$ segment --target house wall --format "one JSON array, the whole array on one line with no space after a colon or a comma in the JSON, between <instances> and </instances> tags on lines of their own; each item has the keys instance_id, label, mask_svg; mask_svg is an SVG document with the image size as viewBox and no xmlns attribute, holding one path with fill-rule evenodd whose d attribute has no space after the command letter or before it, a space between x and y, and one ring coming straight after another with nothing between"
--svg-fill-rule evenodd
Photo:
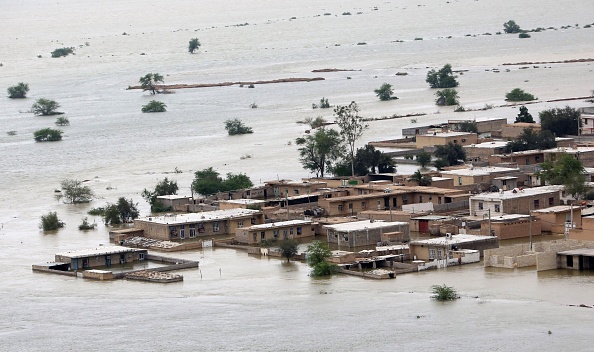
<instances>
[{"instance_id":1,"label":"house wall","mask_svg":"<svg viewBox=\"0 0 594 352\"><path fill-rule=\"evenodd\" d=\"M488 164L491 166L495 166L499 164L506 163L515 163L518 165L533 165L541 163L545 161L544 153L532 153L530 154L502 154L492 155L488 157Z\"/></svg>"},{"instance_id":2,"label":"house wall","mask_svg":"<svg viewBox=\"0 0 594 352\"><path fill-rule=\"evenodd\" d=\"M495 236L501 239L507 239L529 237L530 235L530 223L528 219L524 220L509 222L503 222L491 221L491 229ZM541 235L541 221L532 220L532 236ZM480 234L484 236L489 236L489 225L487 220L481 223L481 227Z\"/></svg>"},{"instance_id":3,"label":"house wall","mask_svg":"<svg viewBox=\"0 0 594 352\"><path fill-rule=\"evenodd\" d=\"M238 243L255 244L262 242L264 240L271 240L294 239L315 237L314 224L303 224L301 225L292 225L286 226L280 225L273 228L259 229L241 228L237 229L235 238Z\"/></svg>"},{"instance_id":4,"label":"house wall","mask_svg":"<svg viewBox=\"0 0 594 352\"><path fill-rule=\"evenodd\" d=\"M459 144L463 146L467 145L476 144L478 139L477 135L473 133L468 133L468 134L453 136L446 136L438 134L434 135L416 135L416 148L432 147L438 145L446 145L451 142L455 144Z\"/></svg>"},{"instance_id":5,"label":"house wall","mask_svg":"<svg viewBox=\"0 0 594 352\"><path fill-rule=\"evenodd\" d=\"M410 237L409 223L402 224L387 226L380 228L375 228L362 230L348 231L336 231L327 227L327 239L328 243L336 244L340 246L353 247L375 245L379 242L381 242L381 237L383 233L399 232L403 233L402 238L409 241Z\"/></svg>"},{"instance_id":6,"label":"house wall","mask_svg":"<svg viewBox=\"0 0 594 352\"><path fill-rule=\"evenodd\" d=\"M477 147L470 145L468 146L464 146L464 151L465 149L467 159L475 162L480 161L488 161L489 157L496 154L503 154L503 147L486 148L482 147Z\"/></svg>"},{"instance_id":7,"label":"house wall","mask_svg":"<svg viewBox=\"0 0 594 352\"><path fill-rule=\"evenodd\" d=\"M72 258L67 256L55 255L55 262L71 263L70 268L74 267L73 263L77 262L78 271L84 268L105 267L106 265L106 257L109 256L111 261L111 265L116 265L120 264L121 255L123 255L126 263L141 261L140 257L146 258L148 251L146 250L141 250L141 251L122 253L115 253L107 255L99 255L91 256L83 258ZM85 261L88 262L86 266L84 265Z\"/></svg>"},{"instance_id":8,"label":"house wall","mask_svg":"<svg viewBox=\"0 0 594 352\"><path fill-rule=\"evenodd\" d=\"M516 123L512 124L504 124L502 127L502 138L507 139L513 140L518 138L525 128L532 128L536 132L541 131L541 125L534 123Z\"/></svg>"},{"instance_id":9,"label":"house wall","mask_svg":"<svg viewBox=\"0 0 594 352\"><path fill-rule=\"evenodd\" d=\"M542 230L546 232L561 234L565 232L566 222L571 220L570 210L566 212L552 213L533 213L533 217L534 216L542 220ZM573 222L575 228L581 228L582 224L581 209L576 207L573 211Z\"/></svg>"},{"instance_id":10,"label":"house wall","mask_svg":"<svg viewBox=\"0 0 594 352\"><path fill-rule=\"evenodd\" d=\"M532 195L528 195L521 197L502 199L495 198L492 200L487 200L472 198L470 200L470 209L471 215L480 216L487 215L490 208L492 217L505 213L508 214L523 214L528 215L530 210L535 210L560 205L560 199L558 190L545 193ZM499 205L499 210L498 212L495 205Z\"/></svg>"}]
</instances>

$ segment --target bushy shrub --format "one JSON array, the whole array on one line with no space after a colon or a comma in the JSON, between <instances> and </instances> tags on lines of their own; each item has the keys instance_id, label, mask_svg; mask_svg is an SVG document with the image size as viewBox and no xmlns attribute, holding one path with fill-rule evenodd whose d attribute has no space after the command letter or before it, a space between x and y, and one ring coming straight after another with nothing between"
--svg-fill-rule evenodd
<instances>
[{"instance_id":1,"label":"bushy shrub","mask_svg":"<svg viewBox=\"0 0 594 352\"><path fill-rule=\"evenodd\" d=\"M154 100L152 100L147 104L141 107L143 108L140 110L144 113L165 112L167 105L162 102Z\"/></svg>"},{"instance_id":2,"label":"bushy shrub","mask_svg":"<svg viewBox=\"0 0 594 352\"><path fill-rule=\"evenodd\" d=\"M522 89L518 88L514 88L513 90L507 93L505 97L507 101L530 101L538 99L533 95L522 90Z\"/></svg>"},{"instance_id":3,"label":"bushy shrub","mask_svg":"<svg viewBox=\"0 0 594 352\"><path fill-rule=\"evenodd\" d=\"M51 51L51 56L54 58L62 57L64 56L68 56L69 54L73 54L74 51L72 47L63 47L65 48L61 48L55 49L52 53Z\"/></svg>"},{"instance_id":4,"label":"bushy shrub","mask_svg":"<svg viewBox=\"0 0 594 352\"><path fill-rule=\"evenodd\" d=\"M9 87L7 90L9 98L17 99L18 98L26 98L26 94L28 93L29 89L29 88L28 84L21 82L17 84L17 85Z\"/></svg>"},{"instance_id":5,"label":"bushy shrub","mask_svg":"<svg viewBox=\"0 0 594 352\"><path fill-rule=\"evenodd\" d=\"M49 128L43 128L45 129L41 129L34 132L34 137L35 141L39 142L56 141L61 141L62 137L63 131Z\"/></svg>"},{"instance_id":6,"label":"bushy shrub","mask_svg":"<svg viewBox=\"0 0 594 352\"><path fill-rule=\"evenodd\" d=\"M440 286L436 285L432 286L433 296L431 297L439 301L444 301L455 300L459 298L460 298L457 293L457 292L453 287L447 286L445 284Z\"/></svg>"},{"instance_id":7,"label":"bushy shrub","mask_svg":"<svg viewBox=\"0 0 594 352\"><path fill-rule=\"evenodd\" d=\"M252 128L244 125L242 121L238 119L230 119L225 121L225 128L227 131L229 135L249 134L253 132Z\"/></svg>"},{"instance_id":8,"label":"bushy shrub","mask_svg":"<svg viewBox=\"0 0 594 352\"><path fill-rule=\"evenodd\" d=\"M64 226L65 225L58 217L57 213L55 212L49 212L48 214L44 215L41 216L40 224L39 227L44 231L49 231L56 230Z\"/></svg>"}]
</instances>

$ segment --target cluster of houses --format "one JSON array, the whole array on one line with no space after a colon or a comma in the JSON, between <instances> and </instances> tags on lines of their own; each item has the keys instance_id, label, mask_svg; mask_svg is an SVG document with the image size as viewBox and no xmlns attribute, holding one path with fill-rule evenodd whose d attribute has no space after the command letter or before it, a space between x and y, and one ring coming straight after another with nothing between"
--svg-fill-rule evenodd
<instances>
[{"instance_id":1,"label":"cluster of houses","mask_svg":"<svg viewBox=\"0 0 594 352\"><path fill-rule=\"evenodd\" d=\"M539 129L539 124L507 124L506 119L474 122L479 133L455 131L466 121L451 121L445 126L426 126L402 130L405 138L371 143L386 151L395 148L394 156L413 155L421 150L432 152L438 145L460 144L466 152L467 159L463 165L427 172L431 179L430 186L420 186L407 175L393 173L351 177L270 181L254 188L222 193L203 199L174 195L158 197L159 201L175 210L168 214L135 219L133 228L112 231L109 236L114 242L125 245L129 238L138 236L158 241L182 243L199 243L204 240L229 240L234 244L254 247L285 239L320 239L335 247L348 259L355 253L364 258L364 251L373 246L396 246L400 252L405 247L406 253L390 253L392 269L396 260L409 260L420 268L442 260L447 265L478 261L483 251L499 247L499 240L529 238L532 251L532 237L544 234L564 234L566 239L594 242L594 210L566 195L563 186L543 184L538 175L540 162L556 160L560 154L569 154L581 161L588 173L588 182L594 175L594 147L587 142L570 138L557 138L557 148L504 154L503 149L508 141L517 138L524 128ZM557 261L568 267L568 257ZM589 265L575 265L575 269L584 269ZM580 263L592 263L577 258Z\"/></svg>"}]
</instances>

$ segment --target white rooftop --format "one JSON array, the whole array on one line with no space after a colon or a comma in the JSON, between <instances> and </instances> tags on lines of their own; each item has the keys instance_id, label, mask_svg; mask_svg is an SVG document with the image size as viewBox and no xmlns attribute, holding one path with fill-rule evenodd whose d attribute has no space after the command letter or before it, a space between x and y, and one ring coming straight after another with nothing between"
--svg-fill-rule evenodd
<instances>
[{"instance_id":1,"label":"white rooftop","mask_svg":"<svg viewBox=\"0 0 594 352\"><path fill-rule=\"evenodd\" d=\"M481 200L488 201L517 198L528 197L535 195L543 194L551 192L557 192L562 190L564 186L544 186L540 187L530 188L525 188L521 190L518 189L503 191L505 192L496 192L484 193L474 196L470 197L470 200ZM514 194L514 190L517 192Z\"/></svg>"},{"instance_id":2,"label":"white rooftop","mask_svg":"<svg viewBox=\"0 0 594 352\"><path fill-rule=\"evenodd\" d=\"M247 228L251 229L249 230L253 230L268 229L278 227L286 227L291 226L308 225L313 223L311 221L303 220L290 220L288 221L283 221L271 223L253 225Z\"/></svg>"},{"instance_id":3,"label":"white rooftop","mask_svg":"<svg viewBox=\"0 0 594 352\"><path fill-rule=\"evenodd\" d=\"M444 132L428 133L423 135L419 135L416 137L420 136L435 137L450 137L461 136L476 135L475 133L469 132L457 132L452 131L448 132Z\"/></svg>"},{"instance_id":4,"label":"white rooftop","mask_svg":"<svg viewBox=\"0 0 594 352\"><path fill-rule=\"evenodd\" d=\"M452 178L447 177L443 177L433 176L431 178L432 181L437 181L452 180Z\"/></svg>"},{"instance_id":5,"label":"white rooftop","mask_svg":"<svg viewBox=\"0 0 594 352\"><path fill-rule=\"evenodd\" d=\"M506 141L490 141L492 142L487 142L463 146L463 148L499 148L504 147L509 143Z\"/></svg>"},{"instance_id":6,"label":"white rooftop","mask_svg":"<svg viewBox=\"0 0 594 352\"><path fill-rule=\"evenodd\" d=\"M480 176L489 175L493 173L513 172L518 171L518 169L501 167L496 167L490 166L492 167L479 167L460 169L445 171L441 171L441 175L464 176Z\"/></svg>"},{"instance_id":7,"label":"white rooftop","mask_svg":"<svg viewBox=\"0 0 594 352\"><path fill-rule=\"evenodd\" d=\"M491 217L491 221L506 221L522 219L531 217L529 215L517 214L501 214L503 215L495 216Z\"/></svg>"},{"instance_id":8,"label":"white rooftop","mask_svg":"<svg viewBox=\"0 0 594 352\"><path fill-rule=\"evenodd\" d=\"M458 234L456 235L452 235L451 238L443 237L421 240L411 241L410 244L413 245L447 245L471 242L482 241L495 238L491 236L483 236L464 234Z\"/></svg>"},{"instance_id":9,"label":"white rooftop","mask_svg":"<svg viewBox=\"0 0 594 352\"><path fill-rule=\"evenodd\" d=\"M579 206L561 205L557 206L555 206L547 208L535 210L531 211L534 213L551 213L568 212L572 210L577 210L582 208Z\"/></svg>"},{"instance_id":10,"label":"white rooftop","mask_svg":"<svg viewBox=\"0 0 594 352\"><path fill-rule=\"evenodd\" d=\"M389 227L394 226L407 226L410 224L407 222L389 222L374 220L375 221L367 220L362 220L364 221L359 221L343 223L334 225L325 225L324 227L340 232L355 231L369 229L376 229Z\"/></svg>"},{"instance_id":11,"label":"white rooftop","mask_svg":"<svg viewBox=\"0 0 594 352\"><path fill-rule=\"evenodd\" d=\"M232 200L222 200L218 202L220 203L239 204L244 205L257 204L261 204L266 202L264 200L252 199L234 199Z\"/></svg>"},{"instance_id":12,"label":"white rooftop","mask_svg":"<svg viewBox=\"0 0 594 352\"><path fill-rule=\"evenodd\" d=\"M101 246L96 248L79 250L64 252L56 253L56 256L60 256L72 258L81 258L93 256L107 255L114 254L134 252L145 251L147 250L145 249L132 248L120 246Z\"/></svg>"},{"instance_id":13,"label":"white rooftop","mask_svg":"<svg viewBox=\"0 0 594 352\"><path fill-rule=\"evenodd\" d=\"M185 199L190 199L191 197L192 196L174 195L164 195L160 196L157 196L158 199L166 199L170 200Z\"/></svg>"},{"instance_id":14,"label":"white rooftop","mask_svg":"<svg viewBox=\"0 0 594 352\"><path fill-rule=\"evenodd\" d=\"M154 217L146 217L137 219L134 221L140 221L163 224L175 224L194 223L218 220L224 220L233 218L251 216L260 212L257 210L237 208L236 209L220 210L196 213L191 213L177 214Z\"/></svg>"},{"instance_id":15,"label":"white rooftop","mask_svg":"<svg viewBox=\"0 0 594 352\"><path fill-rule=\"evenodd\" d=\"M566 147L556 147L558 148L554 148L543 150L544 153L563 153L574 154L588 152L592 152L594 151L594 147L578 147L574 148Z\"/></svg>"}]
</instances>

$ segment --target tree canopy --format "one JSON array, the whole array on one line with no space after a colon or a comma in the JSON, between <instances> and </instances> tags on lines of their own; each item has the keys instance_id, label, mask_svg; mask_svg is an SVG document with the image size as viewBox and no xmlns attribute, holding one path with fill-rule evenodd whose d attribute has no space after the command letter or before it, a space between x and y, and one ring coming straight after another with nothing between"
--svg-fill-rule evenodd
<instances>
[{"instance_id":1,"label":"tree canopy","mask_svg":"<svg viewBox=\"0 0 594 352\"><path fill-rule=\"evenodd\" d=\"M410 176L409 180L413 182L415 182L420 186L430 186L432 181L432 177L428 175L423 175L419 169L415 173Z\"/></svg>"},{"instance_id":2,"label":"tree canopy","mask_svg":"<svg viewBox=\"0 0 594 352\"><path fill-rule=\"evenodd\" d=\"M581 127L581 120L580 118L581 114L579 110L567 106L564 108L555 108L542 111L539 114L541 125L541 129L550 131L558 137L566 135L577 135L578 131Z\"/></svg>"},{"instance_id":3,"label":"tree canopy","mask_svg":"<svg viewBox=\"0 0 594 352\"><path fill-rule=\"evenodd\" d=\"M342 139L338 132L333 129L328 129L321 127L312 134L302 137L296 139L296 144L300 146L299 150L300 160L304 168L316 174L316 177L324 177L325 171L331 168L334 162L342 155L343 151Z\"/></svg>"},{"instance_id":4,"label":"tree canopy","mask_svg":"<svg viewBox=\"0 0 594 352\"><path fill-rule=\"evenodd\" d=\"M55 111L60 107L59 103L53 100L43 98L39 98L32 106L31 111L36 115L48 116L51 115L63 114L63 113Z\"/></svg>"},{"instance_id":5,"label":"tree canopy","mask_svg":"<svg viewBox=\"0 0 594 352\"><path fill-rule=\"evenodd\" d=\"M227 173L227 179L221 178L218 172L211 167L195 172L195 177L192 183L192 189L199 194L204 195L204 196L214 194L218 192L223 192L248 188L252 187L253 185L252 181L244 174L238 173L240 174Z\"/></svg>"},{"instance_id":6,"label":"tree canopy","mask_svg":"<svg viewBox=\"0 0 594 352\"><path fill-rule=\"evenodd\" d=\"M351 172L353 176L355 175L354 168L355 146L356 141L362 137L363 133L368 127L368 126L358 114L359 110L357 105L354 101L346 106L337 106L334 110L335 120L340 129L340 134L347 146L349 155L351 162Z\"/></svg>"},{"instance_id":7,"label":"tree canopy","mask_svg":"<svg viewBox=\"0 0 594 352\"><path fill-rule=\"evenodd\" d=\"M387 154L377 150L371 145L368 144L363 147L357 149L355 157L355 176L364 176L370 173L375 174L376 172L381 173L391 173L396 171L396 165L393 160L392 157ZM331 171L337 176L351 176L350 160L344 159L335 164Z\"/></svg>"},{"instance_id":8,"label":"tree canopy","mask_svg":"<svg viewBox=\"0 0 594 352\"><path fill-rule=\"evenodd\" d=\"M198 50L201 45L201 44L198 38L193 38L189 41L188 50L189 52L193 54L196 50Z\"/></svg>"},{"instance_id":9,"label":"tree canopy","mask_svg":"<svg viewBox=\"0 0 594 352\"><path fill-rule=\"evenodd\" d=\"M506 33L518 33L522 31L519 25L513 20L510 20L503 24L505 34Z\"/></svg>"},{"instance_id":10,"label":"tree canopy","mask_svg":"<svg viewBox=\"0 0 594 352\"><path fill-rule=\"evenodd\" d=\"M331 265L327 260L332 254L330 250L327 245L319 241L315 241L307 247L306 254L308 265L313 269L311 273L312 276L327 276L332 274L335 270L335 266Z\"/></svg>"},{"instance_id":11,"label":"tree canopy","mask_svg":"<svg viewBox=\"0 0 594 352\"><path fill-rule=\"evenodd\" d=\"M393 96L393 92L392 85L387 83L383 83L380 87L380 88L373 90L381 101L385 101L389 100L398 99L397 97Z\"/></svg>"},{"instance_id":12,"label":"tree canopy","mask_svg":"<svg viewBox=\"0 0 594 352\"><path fill-rule=\"evenodd\" d=\"M525 106L521 106L519 109L519 114L517 115L514 123L535 123L535 122L532 116L528 111L529 110Z\"/></svg>"},{"instance_id":13,"label":"tree canopy","mask_svg":"<svg viewBox=\"0 0 594 352\"><path fill-rule=\"evenodd\" d=\"M29 89L28 83L20 82L16 85L8 88L7 87L8 97L13 99L26 98L26 94L28 93Z\"/></svg>"},{"instance_id":14,"label":"tree canopy","mask_svg":"<svg viewBox=\"0 0 594 352\"><path fill-rule=\"evenodd\" d=\"M163 112L167 111L166 107L167 107L165 103L159 101L153 100L147 104L142 106L141 112L146 113Z\"/></svg>"},{"instance_id":15,"label":"tree canopy","mask_svg":"<svg viewBox=\"0 0 594 352\"><path fill-rule=\"evenodd\" d=\"M170 182L166 176L166 178L158 182L153 191L151 191L144 189L141 195L151 206L151 212L163 212L171 210L171 207L167 207L162 205L157 199L158 196L169 195L176 195L179 188L177 182L172 180Z\"/></svg>"},{"instance_id":16,"label":"tree canopy","mask_svg":"<svg viewBox=\"0 0 594 352\"><path fill-rule=\"evenodd\" d=\"M74 53L74 48L70 47L64 47L62 48L58 48L51 52L51 56L54 58L64 57Z\"/></svg>"},{"instance_id":17,"label":"tree canopy","mask_svg":"<svg viewBox=\"0 0 594 352\"><path fill-rule=\"evenodd\" d=\"M571 194L575 199L586 192L587 188L585 184L586 180L585 171L581 162L572 155L566 154L562 154L555 162L551 161L546 161L541 164L541 170L538 174L541 179L553 185L564 185L567 193Z\"/></svg>"},{"instance_id":18,"label":"tree canopy","mask_svg":"<svg viewBox=\"0 0 594 352\"><path fill-rule=\"evenodd\" d=\"M39 227L44 231L49 231L56 230L64 226L64 222L61 221L58 216L56 212L49 212L49 213L41 216L40 221Z\"/></svg>"},{"instance_id":19,"label":"tree canopy","mask_svg":"<svg viewBox=\"0 0 594 352\"><path fill-rule=\"evenodd\" d=\"M448 163L446 165L456 165L460 163L464 163L466 159L466 154L464 150L460 144L457 144L450 142L446 145L440 145L436 146L436 151L435 149L434 155L439 159L441 159Z\"/></svg>"},{"instance_id":20,"label":"tree canopy","mask_svg":"<svg viewBox=\"0 0 594 352\"><path fill-rule=\"evenodd\" d=\"M286 258L287 262L298 253L298 246L297 242L293 239L284 239L279 245L279 249L281 253L282 257Z\"/></svg>"},{"instance_id":21,"label":"tree canopy","mask_svg":"<svg viewBox=\"0 0 594 352\"><path fill-rule=\"evenodd\" d=\"M416 160L419 165L423 168L425 168L431 161L431 154L423 150L416 155Z\"/></svg>"},{"instance_id":22,"label":"tree canopy","mask_svg":"<svg viewBox=\"0 0 594 352\"><path fill-rule=\"evenodd\" d=\"M533 95L519 88L515 88L510 91L510 92L506 93L506 97L505 95L507 101L530 101L538 99Z\"/></svg>"},{"instance_id":23,"label":"tree canopy","mask_svg":"<svg viewBox=\"0 0 594 352\"><path fill-rule=\"evenodd\" d=\"M529 150L540 149L540 150L554 148L556 145L555 136L549 131L545 130L541 130L536 132L531 128L524 128L522 132L515 141L513 140L507 143L503 150L506 153Z\"/></svg>"},{"instance_id":24,"label":"tree canopy","mask_svg":"<svg viewBox=\"0 0 594 352\"><path fill-rule=\"evenodd\" d=\"M253 131L252 128L245 125L241 120L236 118L237 119L229 119L225 121L225 128L227 131L229 136L230 135L250 134L254 132Z\"/></svg>"},{"instance_id":25,"label":"tree canopy","mask_svg":"<svg viewBox=\"0 0 594 352\"><path fill-rule=\"evenodd\" d=\"M430 70L427 74L426 82L429 83L431 88L452 88L457 87L459 83L457 82L456 78L453 74L452 68L450 64L446 64L440 70L436 71L434 69Z\"/></svg>"},{"instance_id":26,"label":"tree canopy","mask_svg":"<svg viewBox=\"0 0 594 352\"><path fill-rule=\"evenodd\" d=\"M87 186L82 184L82 182L74 179L65 179L60 182L61 193L56 196L57 200L58 199L64 198L66 202L74 204L79 203L87 203L91 201L94 197L94 193L91 188Z\"/></svg>"},{"instance_id":27,"label":"tree canopy","mask_svg":"<svg viewBox=\"0 0 594 352\"><path fill-rule=\"evenodd\" d=\"M43 128L45 129L36 130L34 133L34 137L35 141L40 142L44 142L61 141L62 137L63 131L55 129L49 128Z\"/></svg>"},{"instance_id":28,"label":"tree canopy","mask_svg":"<svg viewBox=\"0 0 594 352\"><path fill-rule=\"evenodd\" d=\"M451 88L446 88L442 90L438 90L435 94L437 97L436 101L436 105L442 106L446 106L459 105L458 97L459 99L458 93L455 89Z\"/></svg>"},{"instance_id":29,"label":"tree canopy","mask_svg":"<svg viewBox=\"0 0 594 352\"><path fill-rule=\"evenodd\" d=\"M105 206L103 216L105 225L117 225L123 223L128 223L137 218L138 218L139 214L137 207L137 203L134 203L132 199L128 200L124 197L120 197L117 203L113 204L109 203Z\"/></svg>"},{"instance_id":30,"label":"tree canopy","mask_svg":"<svg viewBox=\"0 0 594 352\"><path fill-rule=\"evenodd\" d=\"M151 94L155 94L159 92L156 86L159 83L163 83L164 81L164 77L158 73L149 73L139 79L139 82L144 91L148 91L147 90L151 92Z\"/></svg>"}]
</instances>

